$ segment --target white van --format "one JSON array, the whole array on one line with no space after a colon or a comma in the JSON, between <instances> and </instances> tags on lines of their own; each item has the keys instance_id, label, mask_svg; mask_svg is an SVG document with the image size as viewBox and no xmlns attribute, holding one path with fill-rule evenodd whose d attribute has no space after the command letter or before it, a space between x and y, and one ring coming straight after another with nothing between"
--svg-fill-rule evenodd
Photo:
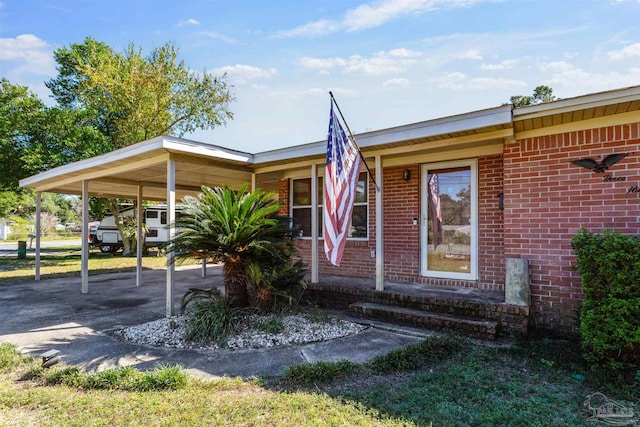
<instances>
[{"instance_id":1,"label":"white van","mask_svg":"<svg viewBox=\"0 0 640 427\"><path fill-rule=\"evenodd\" d=\"M144 211L144 223L146 224L148 231L145 236L145 247L157 247L168 242L169 238L168 234L166 206L161 205L147 207ZM114 219L113 215L110 214L105 216L98 226L95 237L92 244L100 248L101 252L114 252L123 247L122 240ZM121 210L120 215L124 217L134 215L135 210L132 206ZM178 219L181 213L180 208L176 208L176 219Z\"/></svg>"}]
</instances>

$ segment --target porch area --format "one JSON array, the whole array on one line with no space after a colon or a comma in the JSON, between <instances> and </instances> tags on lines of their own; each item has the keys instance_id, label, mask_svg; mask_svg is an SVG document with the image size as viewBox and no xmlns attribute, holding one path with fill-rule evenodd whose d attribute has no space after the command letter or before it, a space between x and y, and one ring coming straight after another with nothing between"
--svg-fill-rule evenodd
<instances>
[{"instance_id":1,"label":"porch area","mask_svg":"<svg viewBox=\"0 0 640 427\"><path fill-rule=\"evenodd\" d=\"M407 283L384 280L384 290L376 290L376 279L330 275L321 275L318 283L309 283L304 299L321 306L350 311L353 315L395 323L492 340L501 337L513 337L527 334L529 323L529 307L507 304L503 292L482 290L474 288L441 286L418 283Z\"/></svg>"}]
</instances>

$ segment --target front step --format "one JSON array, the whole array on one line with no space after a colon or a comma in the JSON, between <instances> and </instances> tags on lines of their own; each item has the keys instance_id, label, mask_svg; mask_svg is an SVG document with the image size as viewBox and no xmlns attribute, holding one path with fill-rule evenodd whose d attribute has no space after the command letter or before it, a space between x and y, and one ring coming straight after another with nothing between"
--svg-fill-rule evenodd
<instances>
[{"instance_id":1,"label":"front step","mask_svg":"<svg viewBox=\"0 0 640 427\"><path fill-rule=\"evenodd\" d=\"M349 309L363 317L367 317L382 320L423 327L443 332L448 332L460 334L476 338L494 340L497 335L497 329L498 323L494 321L478 319L447 314L429 312L396 306L392 306L366 302L356 302L349 305Z\"/></svg>"}]
</instances>

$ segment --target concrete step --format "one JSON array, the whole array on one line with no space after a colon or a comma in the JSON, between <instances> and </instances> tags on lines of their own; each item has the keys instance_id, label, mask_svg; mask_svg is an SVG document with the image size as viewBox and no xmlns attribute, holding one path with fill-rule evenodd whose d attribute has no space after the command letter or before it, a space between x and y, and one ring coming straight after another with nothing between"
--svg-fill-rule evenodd
<instances>
[{"instance_id":1,"label":"concrete step","mask_svg":"<svg viewBox=\"0 0 640 427\"><path fill-rule=\"evenodd\" d=\"M401 307L367 302L355 302L349 305L349 310L363 317L370 318L408 325L418 326L443 332L447 332L457 334L488 340L496 340L498 323L494 321L441 313L437 313Z\"/></svg>"},{"instance_id":2,"label":"concrete step","mask_svg":"<svg viewBox=\"0 0 640 427\"><path fill-rule=\"evenodd\" d=\"M466 289L456 288L444 291L439 286L437 291L433 291L434 286L420 285L419 289L413 284L398 285L393 289L382 291L345 284L331 283L309 284L304 295L305 299L322 307L347 310L351 304L364 302L386 306L394 306L424 312L475 320L485 320L498 323L497 330L498 336L509 337L523 336L527 334L529 321L529 307L513 305L498 301L491 297L485 297L483 292L475 291L468 294Z\"/></svg>"}]
</instances>

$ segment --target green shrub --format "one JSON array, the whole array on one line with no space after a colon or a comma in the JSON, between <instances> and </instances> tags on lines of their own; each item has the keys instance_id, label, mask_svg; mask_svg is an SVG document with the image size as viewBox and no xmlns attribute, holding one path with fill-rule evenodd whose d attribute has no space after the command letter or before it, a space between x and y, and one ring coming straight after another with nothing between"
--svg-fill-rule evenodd
<instances>
[{"instance_id":1,"label":"green shrub","mask_svg":"<svg viewBox=\"0 0 640 427\"><path fill-rule=\"evenodd\" d=\"M199 303L203 303L214 302L218 301L222 299L222 295L218 289L214 287L209 289L189 288L187 292L183 295L181 303L181 311L185 312L189 306Z\"/></svg>"},{"instance_id":2,"label":"green shrub","mask_svg":"<svg viewBox=\"0 0 640 427\"><path fill-rule=\"evenodd\" d=\"M329 362L321 361L309 364L295 364L288 367L283 374L283 378L294 384L311 384L328 383L337 379L346 378L362 371L362 367L356 363L346 360L339 360L341 361Z\"/></svg>"},{"instance_id":3,"label":"green shrub","mask_svg":"<svg viewBox=\"0 0 640 427\"><path fill-rule=\"evenodd\" d=\"M248 289L252 306L265 311L280 312L294 308L298 305L307 286L304 279L305 271L304 266L301 260L294 260L288 255L285 249L276 256L271 252L263 254L260 258L248 265L247 274L249 280ZM280 248L286 248L286 245L281 245Z\"/></svg>"},{"instance_id":4,"label":"green shrub","mask_svg":"<svg viewBox=\"0 0 640 427\"><path fill-rule=\"evenodd\" d=\"M284 329L284 323L282 317L273 315L266 318L261 318L255 326L259 330L268 333L273 334L281 333Z\"/></svg>"},{"instance_id":5,"label":"green shrub","mask_svg":"<svg viewBox=\"0 0 640 427\"><path fill-rule=\"evenodd\" d=\"M159 366L149 371L142 372L131 367L120 367L95 373L87 373L74 366L57 369L43 372L43 377L48 384L62 384L72 387L88 390L94 389L103 390L150 391L177 390L186 386L188 382L188 376L180 366Z\"/></svg>"},{"instance_id":6,"label":"green shrub","mask_svg":"<svg viewBox=\"0 0 640 427\"><path fill-rule=\"evenodd\" d=\"M572 245L577 256L577 270L581 276L584 294L580 315L580 330L582 337L582 345L583 357L595 367L599 365L614 370L640 363L640 239L617 232L606 230L600 236L583 229L572 239Z\"/></svg>"},{"instance_id":7,"label":"green shrub","mask_svg":"<svg viewBox=\"0 0 640 427\"><path fill-rule=\"evenodd\" d=\"M8 372L26 362L27 362L33 359L28 356L24 356L15 346L7 343L0 343L0 372Z\"/></svg>"},{"instance_id":8,"label":"green shrub","mask_svg":"<svg viewBox=\"0 0 640 427\"><path fill-rule=\"evenodd\" d=\"M204 342L208 341L215 342L221 346L225 345L228 335L232 333L238 329L242 316L246 314L246 310L234 307L229 302L226 298L220 298L207 301L202 301L196 302L190 313L188 321L186 334L185 338L188 340Z\"/></svg>"}]
</instances>

